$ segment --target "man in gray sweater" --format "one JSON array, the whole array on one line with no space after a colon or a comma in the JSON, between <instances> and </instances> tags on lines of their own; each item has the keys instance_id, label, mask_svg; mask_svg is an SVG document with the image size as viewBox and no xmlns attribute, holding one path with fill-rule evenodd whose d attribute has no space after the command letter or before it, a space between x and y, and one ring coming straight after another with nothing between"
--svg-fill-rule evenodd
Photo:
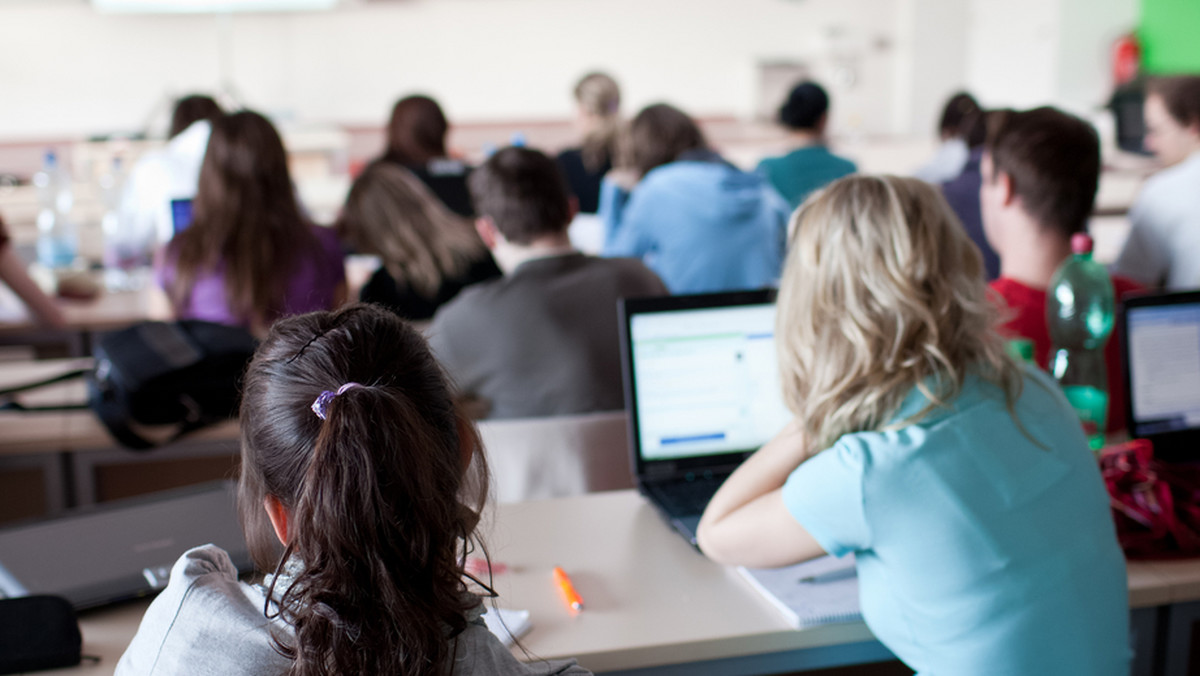
<instances>
[{"instance_id":1,"label":"man in gray sweater","mask_svg":"<svg viewBox=\"0 0 1200 676\"><path fill-rule=\"evenodd\" d=\"M554 160L535 150L512 147L500 150L469 176L469 187L478 215L476 227L505 275L499 279L470 286L437 312L430 327L430 344L463 396L485 401L491 418L539 417L621 409L623 405L617 303L619 298L667 295L667 290L659 278L639 261L631 259L601 259L582 254L572 247L566 232L575 212L563 179Z\"/></svg>"}]
</instances>

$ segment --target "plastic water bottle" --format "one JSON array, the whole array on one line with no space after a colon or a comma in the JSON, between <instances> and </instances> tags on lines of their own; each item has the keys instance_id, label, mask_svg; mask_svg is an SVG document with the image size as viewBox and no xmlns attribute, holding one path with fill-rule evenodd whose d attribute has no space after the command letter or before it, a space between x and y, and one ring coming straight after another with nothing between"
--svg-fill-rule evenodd
<instances>
[{"instance_id":1,"label":"plastic water bottle","mask_svg":"<svg viewBox=\"0 0 1200 676\"><path fill-rule=\"evenodd\" d=\"M105 282L110 290L125 290L139 287L142 281L139 277L140 270L150 264L154 234L122 214L121 205L125 177L121 156L114 156L109 170L98 178L98 185L105 209L101 222L104 244Z\"/></svg>"},{"instance_id":2,"label":"plastic water bottle","mask_svg":"<svg viewBox=\"0 0 1200 676\"><path fill-rule=\"evenodd\" d=\"M39 262L48 269L71 267L77 257L78 241L74 226L69 220L73 204L71 177L60 164L54 151L47 149L42 170L35 174L33 181L38 191L40 208L37 218L38 231L37 252Z\"/></svg>"},{"instance_id":3,"label":"plastic water bottle","mask_svg":"<svg viewBox=\"0 0 1200 676\"><path fill-rule=\"evenodd\" d=\"M1059 267L1051 281L1047 302L1047 320L1052 346L1050 370L1079 416L1092 449L1097 450L1103 446L1109 399L1104 349L1115 323L1115 297L1111 280L1105 268L1092 260L1093 240L1085 233L1076 233L1071 240L1072 256Z\"/></svg>"}]
</instances>

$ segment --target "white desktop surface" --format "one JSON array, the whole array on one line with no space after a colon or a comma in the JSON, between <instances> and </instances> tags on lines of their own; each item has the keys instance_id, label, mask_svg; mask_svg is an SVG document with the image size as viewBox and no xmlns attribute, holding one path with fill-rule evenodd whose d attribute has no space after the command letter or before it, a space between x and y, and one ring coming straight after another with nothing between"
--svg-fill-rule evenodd
<instances>
[{"instance_id":1,"label":"white desktop surface","mask_svg":"<svg viewBox=\"0 0 1200 676\"><path fill-rule=\"evenodd\" d=\"M509 568L493 580L501 607L531 610L532 630L521 641L535 658L577 657L584 667L599 672L648 667L870 641L873 637L863 623L830 625L798 631L790 629L772 607L759 597L735 572L708 561L675 535L635 491L625 490L552 500L500 505L484 528L493 561ZM144 613L145 602L133 603L83 614L84 654L100 656L101 662L39 674L88 675L111 674ZM1137 609L1200 599L1200 561L1129 563L1130 604ZM568 572L585 604L584 612L571 617L552 582L551 569L558 564Z\"/></svg>"}]
</instances>

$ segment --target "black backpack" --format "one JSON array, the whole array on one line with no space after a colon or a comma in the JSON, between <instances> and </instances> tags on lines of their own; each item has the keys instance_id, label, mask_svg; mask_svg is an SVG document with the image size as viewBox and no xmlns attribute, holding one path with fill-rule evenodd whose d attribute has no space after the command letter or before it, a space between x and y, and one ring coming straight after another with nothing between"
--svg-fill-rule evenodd
<instances>
[{"instance_id":1,"label":"black backpack","mask_svg":"<svg viewBox=\"0 0 1200 676\"><path fill-rule=\"evenodd\" d=\"M46 385L82 377L87 380L88 400L87 406L25 407L12 400L0 405L2 409L31 411L90 408L119 443L133 450L147 450L209 425L236 417L240 398L241 379L257 345L256 339L245 329L196 320L184 320L175 322L146 322L103 335L94 348L95 365L92 370L77 370L45 380L0 390L0 399ZM174 428L165 440L157 441L148 438L134 429L138 425Z\"/></svg>"},{"instance_id":2,"label":"black backpack","mask_svg":"<svg viewBox=\"0 0 1200 676\"><path fill-rule=\"evenodd\" d=\"M88 380L89 405L116 440L131 449L144 450L157 445L132 429L131 423L149 426L174 425L173 440L203 427L235 417L239 405L241 379L258 343L246 329L196 320L183 320L175 322L145 322L103 336L95 347L95 368Z\"/></svg>"}]
</instances>

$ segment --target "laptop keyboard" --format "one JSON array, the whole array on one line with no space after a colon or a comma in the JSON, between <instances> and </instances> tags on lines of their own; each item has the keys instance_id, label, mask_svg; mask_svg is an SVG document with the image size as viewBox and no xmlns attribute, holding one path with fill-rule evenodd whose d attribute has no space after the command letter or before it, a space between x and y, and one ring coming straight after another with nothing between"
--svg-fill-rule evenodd
<instances>
[{"instance_id":1,"label":"laptop keyboard","mask_svg":"<svg viewBox=\"0 0 1200 676\"><path fill-rule=\"evenodd\" d=\"M658 483L648 486L665 510L676 516L698 515L702 514L708 503L727 475L698 477L690 481L683 479L671 482Z\"/></svg>"}]
</instances>

